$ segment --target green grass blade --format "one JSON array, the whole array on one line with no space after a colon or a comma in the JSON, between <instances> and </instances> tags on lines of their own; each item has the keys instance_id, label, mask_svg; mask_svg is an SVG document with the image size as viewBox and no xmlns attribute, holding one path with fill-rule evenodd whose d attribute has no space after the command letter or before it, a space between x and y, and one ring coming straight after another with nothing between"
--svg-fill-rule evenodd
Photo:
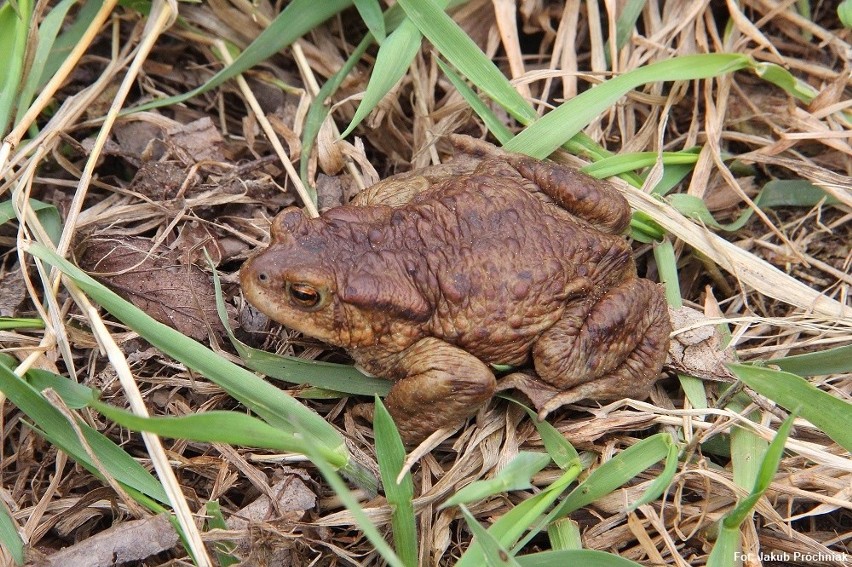
<instances>
[{"instance_id":1,"label":"green grass blade","mask_svg":"<svg viewBox=\"0 0 852 567\"><path fill-rule=\"evenodd\" d=\"M203 85L186 93L153 101L127 110L128 113L162 107L183 102L193 97L210 90L250 68L289 46L297 39L323 22L351 5L353 0L293 0L250 45L229 65L217 73Z\"/></svg>"},{"instance_id":2,"label":"green grass blade","mask_svg":"<svg viewBox=\"0 0 852 567\"><path fill-rule=\"evenodd\" d=\"M668 449L668 453L666 456L664 470L653 480L640 498L628 507L628 511L632 512L642 505L648 504L657 500L671 484L677 472L678 466L678 455L679 451L677 445L670 443Z\"/></svg>"},{"instance_id":3,"label":"green grass blade","mask_svg":"<svg viewBox=\"0 0 852 567\"><path fill-rule=\"evenodd\" d=\"M843 26L848 29L852 29L852 0L844 0L837 6L837 11L838 17Z\"/></svg>"},{"instance_id":4,"label":"green grass blade","mask_svg":"<svg viewBox=\"0 0 852 567\"><path fill-rule=\"evenodd\" d=\"M375 401L374 427L376 451L385 495L392 511L391 522L394 539L394 546L401 561L408 567L415 567L418 563L418 547L415 516L413 507L414 487L410 471L405 474L401 483L397 484L396 479L403 466L405 458L405 450L399 433L390 415L380 399L376 396Z\"/></svg>"},{"instance_id":5,"label":"green grass blade","mask_svg":"<svg viewBox=\"0 0 852 567\"><path fill-rule=\"evenodd\" d=\"M3 55L0 65L0 138L5 137L9 130L10 122L15 113L19 98L19 91L23 77L27 46L27 39L32 21L33 0L19 0L15 3L7 2L0 6L0 51Z\"/></svg>"},{"instance_id":6,"label":"green grass blade","mask_svg":"<svg viewBox=\"0 0 852 567\"><path fill-rule=\"evenodd\" d=\"M837 200L809 182L798 180L779 180L767 183L753 200L756 206L762 209L785 206L812 207L824 200L827 204L838 204ZM754 212L752 208L745 209L735 221L724 224L717 222L703 200L695 196L686 194L674 194L667 197L668 202L677 210L687 217L698 219L702 223L719 230L731 232L739 230L748 222Z\"/></svg>"},{"instance_id":7,"label":"green grass blade","mask_svg":"<svg viewBox=\"0 0 852 567\"><path fill-rule=\"evenodd\" d=\"M593 550L566 550L564 551L548 551L516 557L517 563L522 567L566 567L571 566L594 567L640 567L640 564L618 556L601 551Z\"/></svg>"},{"instance_id":8,"label":"green grass blade","mask_svg":"<svg viewBox=\"0 0 852 567\"><path fill-rule=\"evenodd\" d=\"M340 136L344 138L349 135L394 87L402 78L408 70L422 43L422 34L410 19L405 19L385 41L381 43L365 93L349 125ZM439 0L435 3L441 10L445 10L450 0Z\"/></svg>"},{"instance_id":9,"label":"green grass blade","mask_svg":"<svg viewBox=\"0 0 852 567\"><path fill-rule=\"evenodd\" d=\"M598 144L594 139L582 132L580 132L563 144L563 148L579 156L584 157L590 161L597 161L615 155ZM637 183L633 184L638 187L641 186L641 180Z\"/></svg>"},{"instance_id":10,"label":"green grass blade","mask_svg":"<svg viewBox=\"0 0 852 567\"><path fill-rule=\"evenodd\" d=\"M577 486L553 512L554 518L561 517L593 502L598 499L611 493L657 462L669 456L674 442L670 434L664 433L659 433L643 440L636 444L626 449L594 470L584 482Z\"/></svg>"},{"instance_id":11,"label":"green grass blade","mask_svg":"<svg viewBox=\"0 0 852 567\"><path fill-rule=\"evenodd\" d=\"M769 488L784 454L784 446L790 433L796 414L792 413L785 419L760 461L760 465L755 476L754 487L749 495L742 500L725 518L724 525L733 528L738 527L744 522L759 499Z\"/></svg>"},{"instance_id":12,"label":"green grass blade","mask_svg":"<svg viewBox=\"0 0 852 567\"><path fill-rule=\"evenodd\" d=\"M662 240L665 236L665 231L648 215L638 210L632 214L630 225L630 236L639 241L645 243L649 243Z\"/></svg>"},{"instance_id":13,"label":"green grass blade","mask_svg":"<svg viewBox=\"0 0 852 567\"><path fill-rule=\"evenodd\" d=\"M444 507L464 504L484 499L489 496L504 492L519 490L526 490L532 488L532 477L551 462L550 456L545 453L527 452L523 451L518 453L498 474L491 479L476 481L466 486L457 492L441 506Z\"/></svg>"},{"instance_id":14,"label":"green grass blade","mask_svg":"<svg viewBox=\"0 0 852 567\"><path fill-rule=\"evenodd\" d=\"M646 3L646 0L629 0L621 5L621 12L616 21L616 52L618 52L627 42L636 26L636 23ZM610 38L607 43L605 54L607 65L611 68L611 47L612 38Z\"/></svg>"},{"instance_id":15,"label":"green grass blade","mask_svg":"<svg viewBox=\"0 0 852 567\"><path fill-rule=\"evenodd\" d=\"M15 375L9 367L0 362L0 391L33 422L39 432L50 442L96 476L102 478L101 474L89 456L84 447L64 415L30 385ZM160 483L143 467L118 446L106 437L79 420L78 425L89 445L98 457L105 470L119 482L163 503L168 503L168 498Z\"/></svg>"},{"instance_id":16,"label":"green grass blade","mask_svg":"<svg viewBox=\"0 0 852 567\"><path fill-rule=\"evenodd\" d=\"M45 324L41 319L29 318L0 317L0 330L13 330L36 329L41 329L45 328Z\"/></svg>"},{"instance_id":17,"label":"green grass blade","mask_svg":"<svg viewBox=\"0 0 852 567\"><path fill-rule=\"evenodd\" d=\"M51 372L39 369L30 369L27 373L24 378L36 391L40 392L49 388L54 390L60 397L69 409L81 409L90 405L91 401L99 395L96 390L65 377Z\"/></svg>"},{"instance_id":18,"label":"green grass blade","mask_svg":"<svg viewBox=\"0 0 852 567\"><path fill-rule=\"evenodd\" d=\"M319 130L329 111L326 101L331 98L341 85L344 79L348 77L354 67L374 41L372 34L368 34L353 51L340 70L327 80L320 89L310 106L305 121L302 137L302 145L303 149L300 160L300 176L306 187L310 185L308 178L308 164L312 148L318 134ZM386 32L393 32L405 19L405 14L398 5L393 5L384 13L385 28Z\"/></svg>"},{"instance_id":19,"label":"green grass blade","mask_svg":"<svg viewBox=\"0 0 852 567\"><path fill-rule=\"evenodd\" d=\"M445 62L440 58L436 58L436 62L457 90L477 115L481 118L488 129L502 145L512 138L513 134L505 125L483 101L457 73Z\"/></svg>"},{"instance_id":20,"label":"green grass blade","mask_svg":"<svg viewBox=\"0 0 852 567\"><path fill-rule=\"evenodd\" d=\"M380 45L385 41L386 35L385 23L381 7L378 0L353 0L359 14L370 32Z\"/></svg>"},{"instance_id":21,"label":"green grass blade","mask_svg":"<svg viewBox=\"0 0 852 567\"><path fill-rule=\"evenodd\" d=\"M331 466L310 449L308 455L315 464L331 488L343 504L349 510L358 526L389 567L407 567L383 538L376 527L370 520L341 477Z\"/></svg>"},{"instance_id":22,"label":"green grass blade","mask_svg":"<svg viewBox=\"0 0 852 567\"><path fill-rule=\"evenodd\" d=\"M705 54L681 56L645 66L611 79L584 92L553 110L518 134L504 146L507 150L520 152L542 159L548 156L570 139L602 112L613 105L629 91L643 84L662 81L696 80L728 73L754 65L751 57L739 54Z\"/></svg>"},{"instance_id":23,"label":"green grass blade","mask_svg":"<svg viewBox=\"0 0 852 567\"><path fill-rule=\"evenodd\" d=\"M54 243L58 242L62 229L62 220L57 208L53 205L32 198L28 200L29 205L36 214L37 218L44 228L46 233ZM16 218L15 211L11 200L0 202L0 225Z\"/></svg>"},{"instance_id":24,"label":"green grass blade","mask_svg":"<svg viewBox=\"0 0 852 567\"><path fill-rule=\"evenodd\" d=\"M411 63L420 48L422 36L414 24L409 21L405 21L382 43L377 54L375 63L365 92L348 127L341 135L342 139L347 137L395 86L408 70Z\"/></svg>"},{"instance_id":25,"label":"green grass blade","mask_svg":"<svg viewBox=\"0 0 852 567\"><path fill-rule=\"evenodd\" d=\"M682 374L678 374L678 378L682 389L693 408L698 409L707 409L707 394L704 381L694 377Z\"/></svg>"},{"instance_id":26,"label":"green grass blade","mask_svg":"<svg viewBox=\"0 0 852 567\"><path fill-rule=\"evenodd\" d=\"M77 3L76 0L63 0L48 10L39 26L37 37L37 43L34 56L27 70L24 84L19 97L16 122L22 117L35 97L45 75L45 71L49 63L54 72L62 65L62 59L51 61L51 56L55 57L53 49L58 35L65 20L68 10Z\"/></svg>"},{"instance_id":27,"label":"green grass blade","mask_svg":"<svg viewBox=\"0 0 852 567\"><path fill-rule=\"evenodd\" d=\"M154 320L141 310L126 301L56 254L40 244L33 244L28 247L30 253L58 268L99 304L153 345L168 355L192 368L224 389L232 396L273 426L288 429L299 429L308 443L323 448L324 453L335 456L331 464L337 468L348 464L348 454L342 439L335 429L318 415L274 386L264 381L249 371L226 360L202 345L167 326Z\"/></svg>"},{"instance_id":28,"label":"green grass blade","mask_svg":"<svg viewBox=\"0 0 852 567\"><path fill-rule=\"evenodd\" d=\"M272 426L265 422L246 414L226 411L211 411L183 416L155 417L143 417L97 400L90 401L91 407L118 424L133 430L150 432L162 437L190 440L209 443L224 443L232 445L262 448L295 453L306 454L308 441L301 436L297 428L286 429ZM326 460L335 459L321 446L317 445L313 448Z\"/></svg>"},{"instance_id":29,"label":"green grass blade","mask_svg":"<svg viewBox=\"0 0 852 567\"><path fill-rule=\"evenodd\" d=\"M279 355L252 348L242 343L234 344L246 366L269 377L295 384L306 384L319 388L340 393L338 397L346 395L386 395L391 387L390 381L365 375L353 366L348 365L302 359L297 357Z\"/></svg>"},{"instance_id":30,"label":"green grass blade","mask_svg":"<svg viewBox=\"0 0 852 567\"><path fill-rule=\"evenodd\" d=\"M24 542L18 530L17 524L12 516L11 512L4 502L0 501L0 543L5 550L10 554L14 562L18 565L23 565L25 561L24 548Z\"/></svg>"},{"instance_id":31,"label":"green grass blade","mask_svg":"<svg viewBox=\"0 0 852 567\"><path fill-rule=\"evenodd\" d=\"M741 552L740 537L740 530L736 529L721 527L706 564L706 567L737 567L743 563L735 559L738 552Z\"/></svg>"},{"instance_id":32,"label":"green grass blade","mask_svg":"<svg viewBox=\"0 0 852 567\"><path fill-rule=\"evenodd\" d=\"M227 541L220 541L213 544L215 551L218 564L221 567L228 567L240 563L240 560L231 554L238 548L235 543ZM227 530L228 528L219 504L218 500L210 500L205 505L205 511L207 518L207 529L218 529Z\"/></svg>"},{"instance_id":33,"label":"green grass blade","mask_svg":"<svg viewBox=\"0 0 852 567\"><path fill-rule=\"evenodd\" d=\"M506 109L511 115L523 123L527 123L536 119L536 114L532 108L509 82L492 61L486 56L466 33L432 0L399 0L398 4L403 8L406 14L422 33L435 47L439 53L475 85Z\"/></svg>"},{"instance_id":34,"label":"green grass blade","mask_svg":"<svg viewBox=\"0 0 852 567\"><path fill-rule=\"evenodd\" d=\"M58 38L54 41L49 54L41 72L36 90L42 88L57 72L72 50L79 42L103 5L103 0L88 0L77 7L79 12L76 12L76 18L73 23L63 22L65 26Z\"/></svg>"},{"instance_id":35,"label":"green grass blade","mask_svg":"<svg viewBox=\"0 0 852 567\"><path fill-rule=\"evenodd\" d=\"M548 539L553 550L575 550L582 549L582 539L578 524L573 520L569 518L562 518L551 523L547 528Z\"/></svg>"},{"instance_id":36,"label":"green grass blade","mask_svg":"<svg viewBox=\"0 0 852 567\"><path fill-rule=\"evenodd\" d=\"M769 443L749 429L737 425L733 427L729 436L729 445L733 480L736 485L745 490L749 490L756 486L760 472L761 463L765 461ZM744 508L741 501L737 507L743 514L742 518L734 525L730 525L726 522L721 522L713 526L720 531L721 543L717 541L715 545L720 545L719 554L727 554L730 548L738 549L740 545L739 524L754 515L752 509L753 503ZM731 411L741 414L750 402L749 397L742 392L735 395L725 408ZM755 421L759 420L759 412L753 412L745 418ZM728 555L726 561L735 560L735 555ZM728 518L734 512L728 512Z\"/></svg>"},{"instance_id":37,"label":"green grass blade","mask_svg":"<svg viewBox=\"0 0 852 567\"><path fill-rule=\"evenodd\" d=\"M655 242L653 247L654 257L656 262L660 280L664 285L666 300L669 305L676 309L682 307L682 299L677 268L677 261L672 242L665 236L661 242Z\"/></svg>"},{"instance_id":38,"label":"green grass blade","mask_svg":"<svg viewBox=\"0 0 852 567\"><path fill-rule=\"evenodd\" d=\"M669 164L664 166L663 176L657 184L652 190L652 194L659 196L664 196L670 192L693 171L693 164ZM693 149L678 152L682 155L688 152L698 153Z\"/></svg>"},{"instance_id":39,"label":"green grass blade","mask_svg":"<svg viewBox=\"0 0 852 567\"><path fill-rule=\"evenodd\" d=\"M698 220L699 222L715 229L729 232L733 232L739 230L746 224L753 214L753 209L746 209L738 218L731 222L723 224L718 222L713 216L702 199L693 195L678 193L670 195L666 198L670 205L686 217Z\"/></svg>"},{"instance_id":40,"label":"green grass blade","mask_svg":"<svg viewBox=\"0 0 852 567\"><path fill-rule=\"evenodd\" d=\"M817 388L802 378L794 374L762 367L739 364L729 364L728 366L740 380L753 390L779 404L791 412L795 412L821 430L848 451L852 451L852 432L848 425L852 420L852 405Z\"/></svg>"},{"instance_id":41,"label":"green grass blade","mask_svg":"<svg viewBox=\"0 0 852 567\"><path fill-rule=\"evenodd\" d=\"M770 486L784 453L784 447L795 418L795 414L791 414L780 427L775 437L768 447L760 464L752 491L722 520L720 533L708 559L707 566L719 567L736 564L736 553L740 547L740 525L750 516L755 505Z\"/></svg>"},{"instance_id":42,"label":"green grass blade","mask_svg":"<svg viewBox=\"0 0 852 567\"><path fill-rule=\"evenodd\" d=\"M812 20L812 15L811 4L810 0L796 0L795 5L798 13L808 20ZM805 36L808 41L812 38L812 34ZM803 32L809 33L809 30L803 30Z\"/></svg>"},{"instance_id":43,"label":"green grass blade","mask_svg":"<svg viewBox=\"0 0 852 567\"><path fill-rule=\"evenodd\" d=\"M839 200L827 193L821 188L805 180L772 180L765 184L758 195L754 200L761 208L794 207L812 207L823 201L827 204L832 205L840 204Z\"/></svg>"},{"instance_id":44,"label":"green grass blade","mask_svg":"<svg viewBox=\"0 0 852 567\"><path fill-rule=\"evenodd\" d=\"M305 121L302 136L302 150L300 158L300 176L306 187L310 186L308 178L308 166L312 148L321 127L329 112L329 108L326 102L337 90L373 42L372 36L367 35L353 51L340 70L325 82L311 103Z\"/></svg>"},{"instance_id":45,"label":"green grass blade","mask_svg":"<svg viewBox=\"0 0 852 567\"><path fill-rule=\"evenodd\" d=\"M731 465L734 483L743 489L748 490L753 487L757 478L760 463L766 452L768 443L750 429L738 426L734 426L731 431L730 438ZM736 413L742 413L751 401L747 395L741 393L734 396L725 408ZM759 420L759 412L753 412L745 418L755 421Z\"/></svg>"},{"instance_id":46,"label":"green grass blade","mask_svg":"<svg viewBox=\"0 0 852 567\"><path fill-rule=\"evenodd\" d=\"M823 351L785 357L766 361L767 364L777 366L783 371L803 376L825 375L852 372L852 345L837 347Z\"/></svg>"},{"instance_id":47,"label":"green grass blade","mask_svg":"<svg viewBox=\"0 0 852 567\"><path fill-rule=\"evenodd\" d=\"M598 499L611 493L657 462L667 457L670 453L670 447L674 442L670 434L660 433L643 440L623 451L597 468L581 483L568 494L560 505L555 508L533 526L516 547L520 548L524 546L551 522L593 502Z\"/></svg>"},{"instance_id":48,"label":"green grass blade","mask_svg":"<svg viewBox=\"0 0 852 567\"><path fill-rule=\"evenodd\" d=\"M596 178L605 178L630 172L639 169L653 166L656 162L658 156L657 152L635 152L616 155L602 159L594 163L585 166L580 170ZM698 161L698 154L690 151L680 152L663 152L661 158L664 165L692 165Z\"/></svg>"},{"instance_id":49,"label":"green grass blade","mask_svg":"<svg viewBox=\"0 0 852 567\"><path fill-rule=\"evenodd\" d=\"M565 491L569 485L575 481L582 469L582 465L578 462L570 468L556 481L546 488L540 493L522 502L501 516L488 530L489 534L497 540L503 547L513 545ZM479 567L484 560L484 552L478 541L473 541L455 567Z\"/></svg>"},{"instance_id":50,"label":"green grass blade","mask_svg":"<svg viewBox=\"0 0 852 567\"><path fill-rule=\"evenodd\" d=\"M519 565L515 559L475 518L463 504L460 509L465 519L467 524L483 551L486 563L490 567L518 567Z\"/></svg>"},{"instance_id":51,"label":"green grass blade","mask_svg":"<svg viewBox=\"0 0 852 567\"><path fill-rule=\"evenodd\" d=\"M548 454L555 464L565 471L582 464L579 455L573 446L550 422L539 420L537 415L534 411L522 404L518 404L526 411L541 437Z\"/></svg>"},{"instance_id":52,"label":"green grass blade","mask_svg":"<svg viewBox=\"0 0 852 567\"><path fill-rule=\"evenodd\" d=\"M818 91L807 83L797 78L784 68L774 63L764 62L754 64L754 70L756 74L764 80L777 86L782 89L790 95L808 104L816 97Z\"/></svg>"}]
</instances>

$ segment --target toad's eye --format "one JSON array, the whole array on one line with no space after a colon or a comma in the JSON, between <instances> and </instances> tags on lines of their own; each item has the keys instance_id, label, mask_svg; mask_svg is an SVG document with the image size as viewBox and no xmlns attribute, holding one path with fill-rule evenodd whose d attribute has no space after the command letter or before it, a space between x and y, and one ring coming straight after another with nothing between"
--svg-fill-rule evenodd
<instances>
[{"instance_id":1,"label":"toad's eye","mask_svg":"<svg viewBox=\"0 0 852 567\"><path fill-rule=\"evenodd\" d=\"M287 292L291 300L295 305L305 309L314 309L319 307L321 302L322 296L321 292L315 287L306 283L289 283L287 287Z\"/></svg>"}]
</instances>

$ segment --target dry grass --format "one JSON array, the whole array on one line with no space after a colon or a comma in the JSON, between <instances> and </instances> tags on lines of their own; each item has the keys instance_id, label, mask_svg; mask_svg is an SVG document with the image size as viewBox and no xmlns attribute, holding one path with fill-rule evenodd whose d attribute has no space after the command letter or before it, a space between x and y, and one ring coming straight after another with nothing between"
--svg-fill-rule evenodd
<instances>
[{"instance_id":1,"label":"dry grass","mask_svg":"<svg viewBox=\"0 0 852 567\"><path fill-rule=\"evenodd\" d=\"M427 42L398 86L347 140L338 140L367 84L372 51L343 82L314 149L300 146L307 108L317 90L351 54L363 28L354 9L332 19L246 75L246 83L228 82L181 105L118 117L114 112L152 98L190 91L219 69L218 37L246 46L275 14L265 1L253 17L236 0L179 7L189 26L173 25L166 9L145 19L127 9L104 7L105 25L79 59L58 72L55 105L38 117L39 134L18 144L28 130L14 132L1 160L0 200L34 197L57 206L65 222L58 250L67 255L92 232L143 250L120 267L152 282L136 294L155 293L165 277L182 278L178 295L194 308L165 310L163 318L225 350L216 316L193 305L212 305L209 279L190 274L200 245L213 243L225 282L229 284L247 253L265 240L268 220L283 206L297 202L300 180L288 161L312 151L308 179L318 187L320 209L340 204L377 179L445 159L448 133L485 134L482 124L442 74ZM764 210L734 233L705 228L637 189L625 188L633 206L652 215L674 239L681 295L713 320L726 320L740 360L760 360L852 344L849 298L852 226L849 30L842 30L830 3L815 3L812 20L798 15L792 2L745 0L739 3L649 2L640 16L640 27L607 66L607 38L615 24L614 3L471 0L453 16L541 113L616 73L687 53L736 52L784 66L820 93L808 106L746 72L690 83L652 85L625 98L583 131L613 153L701 148L698 161L678 191L703 199L720 223L735 219L768 180L804 179L822 188L840 204ZM691 449L664 498L627 515L623 510L659 473L655 470L571 517L580 524L586 548L607 550L644 564L703 565L713 544L712 527L744 493L729 460L717 453L737 423L769 441L780 423L764 398L745 408L717 407L718 386L707 382L708 408L692 408L674 379L661 383L650 401L561 410L549 419L574 445L599 463L655 431L671 431ZM249 564L380 564L380 559L309 463L226 446L168 440L164 448L192 511L218 498L227 519L285 480L298 504L275 497L278 508L254 514L252 523L202 537L213 539L250 539ZM106 528L149 517L143 509L75 465L25 425L22 414L8 402L3 409L2 496L37 556L80 542L94 549L116 545ZM79 292L57 285L57 277L34 270L19 247L24 239L47 240L33 217L15 233L8 224L0 228L2 315L42 317L45 330L0 330L0 344L21 366L46 369L102 390L106 399L121 406L133 397L97 345L95 314L83 314ZM773 484L743 529L744 553L848 553L852 528L849 455L818 429L799 422ZM470 426L422 458L414 470L422 565L452 565L472 538L456 508L439 510L436 505L467 483L492 476L521 450L541 450L542 442L531 422L511 404L495 400ZM150 412L180 414L235 407L233 400L107 318L104 323ZM257 347L314 358L324 353L316 344L255 323L232 284L225 292L236 329ZM357 399L306 401L346 433L365 461L375 461L371 429L351 413ZM83 418L149 465L141 437L122 430L84 409ZM481 523L490 523L534 490L500 495L469 506ZM139 564L188 563L186 552L173 542ZM812 382L848 402L852 384L848 373ZM381 498L362 503L373 520L385 529L390 511ZM656 269L648 247L636 246L640 265L653 277ZM273 149L258 118L262 110L281 147ZM537 488L550 484L559 472L546 469L535 478ZM818 305L794 287L797 282L822 294ZM539 537L528 549L548 545Z\"/></svg>"}]
</instances>

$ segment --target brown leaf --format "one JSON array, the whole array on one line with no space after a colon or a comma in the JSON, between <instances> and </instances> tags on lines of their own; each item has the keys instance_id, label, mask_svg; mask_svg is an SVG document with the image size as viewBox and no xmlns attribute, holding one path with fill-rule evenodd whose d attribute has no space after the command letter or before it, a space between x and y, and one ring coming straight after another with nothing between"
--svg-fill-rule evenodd
<instances>
[{"instance_id":1,"label":"brown leaf","mask_svg":"<svg viewBox=\"0 0 852 567\"><path fill-rule=\"evenodd\" d=\"M679 373L707 380L730 382L735 381L734 377L724 364L734 361L733 349L724 348L722 336L714 324L709 323L708 318L699 311L686 307L675 310L670 308L670 315L674 331L672 335L666 366Z\"/></svg>"},{"instance_id":2,"label":"brown leaf","mask_svg":"<svg viewBox=\"0 0 852 567\"><path fill-rule=\"evenodd\" d=\"M269 490L268 494L263 495L243 508L237 513L228 518L227 523L230 529L238 530L248 528L250 524L271 521L283 521L296 522L302 519L305 512L316 506L317 496L306 484L301 475L293 474L288 474L284 479L274 484ZM274 501L269 497L274 495Z\"/></svg>"},{"instance_id":3,"label":"brown leaf","mask_svg":"<svg viewBox=\"0 0 852 567\"><path fill-rule=\"evenodd\" d=\"M566 423L560 422L556 424L558 429L571 443L579 448L590 448L592 443L600 438L613 435L620 432L629 431L643 431L653 428L656 424L656 416L650 412L632 410L628 411L615 411L602 415L594 410L589 410L595 414L593 418L583 418L569 421Z\"/></svg>"},{"instance_id":4,"label":"brown leaf","mask_svg":"<svg viewBox=\"0 0 852 567\"><path fill-rule=\"evenodd\" d=\"M33 562L39 566L87 565L93 567L114 565L140 561L176 546L179 541L179 536L170 522L167 513L138 520L125 521L44 558Z\"/></svg>"},{"instance_id":5,"label":"brown leaf","mask_svg":"<svg viewBox=\"0 0 852 567\"><path fill-rule=\"evenodd\" d=\"M237 548L234 553L244 559L243 565L279 565L283 567L303 564L291 555L293 544L293 533L304 518L306 511L313 509L317 503L317 496L307 485L303 474L292 469L285 469L286 478L277 482L261 496L225 520L229 529L242 532L247 536L237 542Z\"/></svg>"},{"instance_id":6,"label":"brown leaf","mask_svg":"<svg viewBox=\"0 0 852 567\"><path fill-rule=\"evenodd\" d=\"M219 337L223 337L224 329L215 310L214 289L209 275L194 265L181 265L175 257L180 253L159 249L150 255L151 241L145 238L118 236L92 236L81 242L76 249L77 261L81 267L155 319L197 340L204 340L212 330Z\"/></svg>"},{"instance_id":7,"label":"brown leaf","mask_svg":"<svg viewBox=\"0 0 852 567\"><path fill-rule=\"evenodd\" d=\"M180 252L179 261L183 264L194 264L204 266L208 265L205 255L205 249L216 267L222 262L224 252L215 234L209 230L208 225L197 222L188 222L181 226L177 239L171 244L170 248Z\"/></svg>"},{"instance_id":8,"label":"brown leaf","mask_svg":"<svg viewBox=\"0 0 852 567\"><path fill-rule=\"evenodd\" d=\"M167 149L164 140L163 130L161 126L151 122L138 120L120 122L115 125L113 133L120 148L120 155L132 163L139 165L149 161L161 159L166 153Z\"/></svg>"},{"instance_id":9,"label":"brown leaf","mask_svg":"<svg viewBox=\"0 0 852 567\"><path fill-rule=\"evenodd\" d=\"M321 211L342 205L345 193L344 186L345 176L341 175L337 176L329 176L322 173L318 173L316 181L316 188L318 199L318 207Z\"/></svg>"},{"instance_id":10,"label":"brown leaf","mask_svg":"<svg viewBox=\"0 0 852 567\"><path fill-rule=\"evenodd\" d=\"M16 264L14 269L0 273L0 317L16 317L20 315L18 309L25 299L27 294L27 290L21 273Z\"/></svg>"},{"instance_id":11,"label":"brown leaf","mask_svg":"<svg viewBox=\"0 0 852 567\"><path fill-rule=\"evenodd\" d=\"M213 123L211 117L205 117L186 124L177 125L167 131L168 140L174 149L185 154L185 163L196 163L207 160L220 162L226 160L223 152L224 140L220 133Z\"/></svg>"}]
</instances>

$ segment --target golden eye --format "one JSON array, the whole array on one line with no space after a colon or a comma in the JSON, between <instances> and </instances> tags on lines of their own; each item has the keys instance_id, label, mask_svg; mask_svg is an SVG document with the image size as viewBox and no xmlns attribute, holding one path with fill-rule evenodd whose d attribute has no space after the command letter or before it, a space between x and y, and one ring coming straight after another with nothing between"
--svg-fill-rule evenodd
<instances>
[{"instance_id":1,"label":"golden eye","mask_svg":"<svg viewBox=\"0 0 852 567\"><path fill-rule=\"evenodd\" d=\"M315 287L306 283L290 283L287 287L287 291L290 298L293 303L298 306L307 309L312 309L318 307L322 298L322 293Z\"/></svg>"}]
</instances>

